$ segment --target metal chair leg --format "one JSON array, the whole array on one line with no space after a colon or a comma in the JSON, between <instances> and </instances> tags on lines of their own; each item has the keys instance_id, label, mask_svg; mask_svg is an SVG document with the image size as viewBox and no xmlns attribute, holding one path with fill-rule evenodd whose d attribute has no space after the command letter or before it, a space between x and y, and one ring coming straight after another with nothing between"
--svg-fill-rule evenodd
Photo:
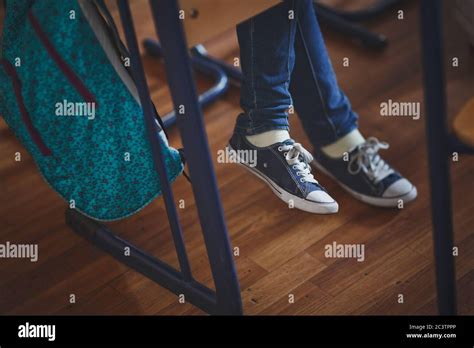
<instances>
[{"instance_id":1,"label":"metal chair leg","mask_svg":"<svg viewBox=\"0 0 474 348\"><path fill-rule=\"evenodd\" d=\"M153 153L154 162L161 182L166 209L180 267L179 271L135 246L120 238L102 224L89 218L74 210L68 209L66 213L67 224L77 233L118 260L176 294L184 294L187 301L212 314L239 315L243 313L239 284L221 204L199 104L190 68L190 62L181 25L178 19L178 8L175 0L150 1L156 27L163 45L163 52L174 103L176 110L182 104L186 111L177 119L189 165L197 207L216 290L212 290L193 279L170 184L167 178L164 160L157 134L159 128L154 117L153 107L142 65L128 0L118 0L119 9L130 54L133 75L138 90L147 128L147 134ZM125 253L125 248L129 248L129 253Z\"/></svg>"},{"instance_id":2,"label":"metal chair leg","mask_svg":"<svg viewBox=\"0 0 474 348\"><path fill-rule=\"evenodd\" d=\"M240 291L230 244L219 195L200 107L197 98L195 85L192 75L189 56L181 21L179 19L179 10L176 0L150 0L155 27L161 42L167 75L175 108L184 107L184 114L178 116L178 124L188 161L193 190L197 203L198 212L211 267L216 289L217 303L216 312L224 314L241 314L242 310Z\"/></svg>"}]
</instances>

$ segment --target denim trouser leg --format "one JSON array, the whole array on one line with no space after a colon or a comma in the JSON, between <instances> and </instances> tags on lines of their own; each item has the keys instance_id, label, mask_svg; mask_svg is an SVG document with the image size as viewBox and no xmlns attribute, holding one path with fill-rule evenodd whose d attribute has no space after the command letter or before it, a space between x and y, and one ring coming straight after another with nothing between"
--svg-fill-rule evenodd
<instances>
[{"instance_id":1,"label":"denim trouser leg","mask_svg":"<svg viewBox=\"0 0 474 348\"><path fill-rule=\"evenodd\" d=\"M348 99L339 87L322 37L311 0L293 0L284 2L238 25L237 30L241 54L241 64L243 75L243 81L241 89L241 105L244 111L237 119L235 132L246 135L258 134L272 129L288 129L288 106L294 105L309 138L316 148L329 144L357 128L357 115L353 112ZM295 19L289 19L289 10L294 10Z\"/></svg>"},{"instance_id":2,"label":"denim trouser leg","mask_svg":"<svg viewBox=\"0 0 474 348\"><path fill-rule=\"evenodd\" d=\"M252 135L275 129L288 129L288 109L292 102L289 91L290 77L293 69L295 57L294 52L294 42L296 30L296 20L289 18L290 10L294 11L295 17L297 10L294 5L300 1L293 0L282 3L242 23L237 26L237 34L240 46L241 64L243 75L243 80L241 88L241 106L244 111L237 119L235 132L246 135Z\"/></svg>"},{"instance_id":3,"label":"denim trouser leg","mask_svg":"<svg viewBox=\"0 0 474 348\"><path fill-rule=\"evenodd\" d=\"M295 109L301 119L304 129L313 145L317 148L330 144L350 132L357 127L357 116L352 110L349 100L339 87L324 42L311 0L300 0L302 2L298 18L295 46L296 62L291 78L290 90L293 98Z\"/></svg>"}]
</instances>

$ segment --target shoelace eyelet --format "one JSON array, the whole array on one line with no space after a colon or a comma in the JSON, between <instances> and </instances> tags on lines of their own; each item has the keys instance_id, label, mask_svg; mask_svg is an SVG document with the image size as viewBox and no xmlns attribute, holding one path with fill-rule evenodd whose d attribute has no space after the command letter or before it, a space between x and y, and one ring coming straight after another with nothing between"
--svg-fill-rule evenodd
<instances>
[{"instance_id":1,"label":"shoelace eyelet","mask_svg":"<svg viewBox=\"0 0 474 348\"><path fill-rule=\"evenodd\" d=\"M280 145L278 148L279 153L280 152L282 151L282 147Z\"/></svg>"},{"instance_id":2,"label":"shoelace eyelet","mask_svg":"<svg viewBox=\"0 0 474 348\"><path fill-rule=\"evenodd\" d=\"M305 179L301 178L300 181L301 183L305 183L307 181Z\"/></svg>"}]
</instances>

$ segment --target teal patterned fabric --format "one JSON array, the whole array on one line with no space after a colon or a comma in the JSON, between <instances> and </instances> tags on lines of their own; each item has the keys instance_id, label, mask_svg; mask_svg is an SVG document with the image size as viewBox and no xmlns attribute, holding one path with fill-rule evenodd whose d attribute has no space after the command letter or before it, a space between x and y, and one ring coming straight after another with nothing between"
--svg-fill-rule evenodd
<instances>
[{"instance_id":1,"label":"teal patterned fabric","mask_svg":"<svg viewBox=\"0 0 474 348\"><path fill-rule=\"evenodd\" d=\"M146 135L145 123L142 110L122 81L111 64L75 0L7 0L6 20L2 45L2 64L0 68L0 111L9 126L33 157L46 181L69 203L73 200L76 209L88 216L100 220L114 220L126 217L138 211L154 199L161 192L160 181L154 167L150 145ZM86 92L96 101L95 117L57 115L57 103L70 102L84 102ZM161 132L157 134L164 151L169 180L173 181L182 171L183 167L178 150L168 147L166 137ZM82 84L82 91L60 67L41 39L31 18L35 18L37 23L65 64ZM71 19L71 11L75 12L75 19Z\"/></svg>"}]
</instances>

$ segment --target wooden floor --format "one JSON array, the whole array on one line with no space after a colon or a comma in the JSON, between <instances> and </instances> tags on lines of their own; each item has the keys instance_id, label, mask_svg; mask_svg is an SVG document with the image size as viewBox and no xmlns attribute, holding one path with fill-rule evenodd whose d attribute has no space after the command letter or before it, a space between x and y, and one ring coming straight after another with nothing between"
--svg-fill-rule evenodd
<instances>
[{"instance_id":1,"label":"wooden floor","mask_svg":"<svg viewBox=\"0 0 474 348\"><path fill-rule=\"evenodd\" d=\"M354 200L327 177L317 172L317 178L339 202L340 211L337 215L320 216L289 209L261 182L236 165L216 163L217 151L224 148L231 134L239 106L239 90L233 87L224 98L205 109L205 122L232 244L241 250L236 259L245 314L325 315L330 314L436 314L432 241L423 112L421 119L380 117L379 103L389 100L422 102L420 54L417 1L405 6L404 20L398 20L393 12L368 26L387 35L390 41L390 47L383 53L371 53L325 29L327 44L340 84L349 96L355 109L360 115L360 127L364 134L388 141L392 147L383 156L418 186L419 199L401 210L389 210L370 207ZM38 243L40 259L35 264L26 260L0 259L0 314L147 314L174 315L203 313L190 304L180 304L176 296L139 274L127 268L72 233L64 223L65 204L43 181L26 151L1 120L0 125L0 243ZM474 158L461 157L452 167L452 181L456 245L460 251L456 258L459 313L474 314ZM162 199L158 200L134 217L111 224L123 237L172 264L177 264ZM447 62L448 111L451 119L474 92L474 52L468 48L467 40L447 8L446 13L446 58L459 57L460 67L454 68ZM195 277L209 286L213 285L190 185L180 177L173 187L176 200L185 199L186 208L179 210ZM162 114L171 108L161 63L144 57L154 100ZM324 257L324 246L333 243L364 243L367 259L362 263L352 259L330 259ZM221 35L207 45L213 55L231 61L239 52L233 31ZM145 1L134 1L140 20L139 34L142 38L153 33ZM311 148L296 116L291 116L291 133L294 138ZM178 131L174 128L170 133L172 145L180 146ZM24 156L21 162L14 162L14 154L17 150ZM201 89L210 84L200 76L198 82ZM342 67L343 57L350 57L350 67ZM70 294L76 295L76 304L69 303ZM288 301L290 293L294 295L294 304ZM403 294L404 302L398 303L399 294Z\"/></svg>"}]
</instances>

